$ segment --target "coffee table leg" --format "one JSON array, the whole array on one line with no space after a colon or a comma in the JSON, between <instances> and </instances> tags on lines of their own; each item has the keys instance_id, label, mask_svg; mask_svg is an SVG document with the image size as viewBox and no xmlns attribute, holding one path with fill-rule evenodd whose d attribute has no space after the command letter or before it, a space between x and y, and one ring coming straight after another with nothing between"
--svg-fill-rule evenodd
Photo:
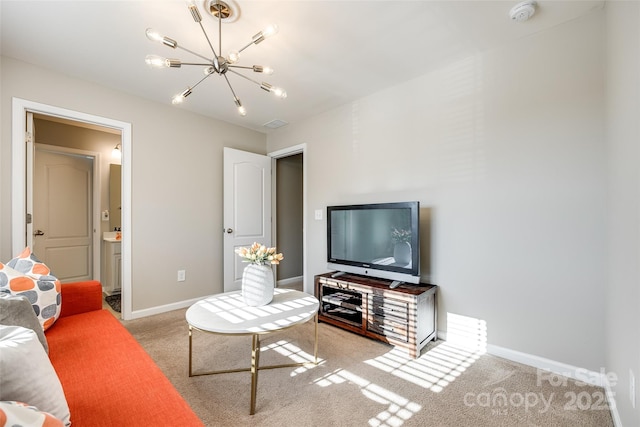
<instances>
[{"instance_id":1,"label":"coffee table leg","mask_svg":"<svg viewBox=\"0 0 640 427\"><path fill-rule=\"evenodd\" d=\"M189 326L189 361L188 365L189 371L189 377L192 377L192 328L190 324Z\"/></svg>"},{"instance_id":2,"label":"coffee table leg","mask_svg":"<svg viewBox=\"0 0 640 427\"><path fill-rule=\"evenodd\" d=\"M256 398L257 390L257 385L259 365L260 349L260 342L258 334L254 334L252 341L251 371L251 396L250 411L250 415L254 415L255 411Z\"/></svg>"}]
</instances>

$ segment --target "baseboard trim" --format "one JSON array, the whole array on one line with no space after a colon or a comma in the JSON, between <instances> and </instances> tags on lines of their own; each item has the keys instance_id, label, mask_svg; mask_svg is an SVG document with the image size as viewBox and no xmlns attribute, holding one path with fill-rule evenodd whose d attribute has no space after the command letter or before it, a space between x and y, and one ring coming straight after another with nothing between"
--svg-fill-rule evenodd
<instances>
[{"instance_id":1,"label":"baseboard trim","mask_svg":"<svg viewBox=\"0 0 640 427\"><path fill-rule=\"evenodd\" d=\"M295 277L285 279L279 280L278 280L276 286L280 288L285 288L290 285L292 284L296 284L303 281L303 276L299 276Z\"/></svg>"},{"instance_id":2,"label":"baseboard trim","mask_svg":"<svg viewBox=\"0 0 640 427\"><path fill-rule=\"evenodd\" d=\"M525 353L494 345L487 344L486 351L489 354L549 372L551 374L559 375L596 386L601 387L605 390L605 394L615 427L622 427L620 416L618 412L614 393L604 368L599 372L593 371L542 357ZM438 339L446 340L447 333L444 331L438 331Z\"/></svg>"},{"instance_id":3,"label":"baseboard trim","mask_svg":"<svg viewBox=\"0 0 640 427\"><path fill-rule=\"evenodd\" d=\"M189 307L198 301L202 300L204 297L200 297L192 299L181 301L174 303L158 306L153 307L146 309L132 311L132 315L131 319L135 319L163 313L183 308Z\"/></svg>"}]
</instances>

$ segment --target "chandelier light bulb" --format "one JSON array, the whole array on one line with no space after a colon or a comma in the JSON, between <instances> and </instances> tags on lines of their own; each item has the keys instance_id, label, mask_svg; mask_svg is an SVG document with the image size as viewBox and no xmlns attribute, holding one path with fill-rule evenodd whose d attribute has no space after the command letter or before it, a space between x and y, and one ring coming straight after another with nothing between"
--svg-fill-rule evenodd
<instances>
[{"instance_id":1,"label":"chandelier light bulb","mask_svg":"<svg viewBox=\"0 0 640 427\"><path fill-rule=\"evenodd\" d=\"M184 102L185 98L191 94L191 88L187 88L186 90L179 94L175 95L172 99L172 104L174 105L178 105Z\"/></svg>"},{"instance_id":2,"label":"chandelier light bulb","mask_svg":"<svg viewBox=\"0 0 640 427\"><path fill-rule=\"evenodd\" d=\"M156 68L167 68L171 65L168 59L157 55L147 55L145 59L145 63L151 67Z\"/></svg>"},{"instance_id":3,"label":"chandelier light bulb","mask_svg":"<svg viewBox=\"0 0 640 427\"><path fill-rule=\"evenodd\" d=\"M176 48L178 43L174 40L164 36L158 32L148 27L145 32L146 35L149 40L161 43L172 48Z\"/></svg>"},{"instance_id":4,"label":"chandelier light bulb","mask_svg":"<svg viewBox=\"0 0 640 427\"><path fill-rule=\"evenodd\" d=\"M272 87L271 90L272 93L276 96L282 99L285 99L287 96L287 94L285 90L281 88L277 87Z\"/></svg>"},{"instance_id":5,"label":"chandelier light bulb","mask_svg":"<svg viewBox=\"0 0 640 427\"><path fill-rule=\"evenodd\" d=\"M269 75L273 74L274 71L272 67L266 66L254 65L252 68L254 72L261 73Z\"/></svg>"},{"instance_id":6,"label":"chandelier light bulb","mask_svg":"<svg viewBox=\"0 0 640 427\"><path fill-rule=\"evenodd\" d=\"M212 66L210 66L203 69L204 76L205 75L209 75L214 73L215 72L215 68Z\"/></svg>"},{"instance_id":7,"label":"chandelier light bulb","mask_svg":"<svg viewBox=\"0 0 640 427\"><path fill-rule=\"evenodd\" d=\"M278 31L278 26L275 24L271 24L263 30L253 36L252 41L253 44L258 44L268 37L275 35Z\"/></svg>"},{"instance_id":8,"label":"chandelier light bulb","mask_svg":"<svg viewBox=\"0 0 640 427\"><path fill-rule=\"evenodd\" d=\"M145 32L146 35L149 40L158 42L162 42L162 41L164 37L159 33L151 28L147 28Z\"/></svg>"},{"instance_id":9,"label":"chandelier light bulb","mask_svg":"<svg viewBox=\"0 0 640 427\"><path fill-rule=\"evenodd\" d=\"M238 113L242 116L246 116L247 112L246 113L246 108L242 105L241 101L236 97L234 97L234 101L237 107Z\"/></svg>"},{"instance_id":10,"label":"chandelier light bulb","mask_svg":"<svg viewBox=\"0 0 640 427\"><path fill-rule=\"evenodd\" d=\"M269 26L264 29L261 33L264 38L267 38L276 34L279 30L278 26L275 24L270 24Z\"/></svg>"},{"instance_id":11,"label":"chandelier light bulb","mask_svg":"<svg viewBox=\"0 0 640 427\"><path fill-rule=\"evenodd\" d=\"M229 52L228 62L231 64L233 64L237 62L239 60L240 56L239 52L237 51L233 51Z\"/></svg>"}]
</instances>

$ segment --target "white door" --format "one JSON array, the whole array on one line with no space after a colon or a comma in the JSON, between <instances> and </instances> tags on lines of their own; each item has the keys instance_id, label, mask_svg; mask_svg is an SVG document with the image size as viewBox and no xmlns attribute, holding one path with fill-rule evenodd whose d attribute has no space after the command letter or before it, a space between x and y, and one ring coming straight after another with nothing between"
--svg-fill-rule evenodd
<instances>
[{"instance_id":1,"label":"white door","mask_svg":"<svg viewBox=\"0 0 640 427\"><path fill-rule=\"evenodd\" d=\"M223 258L224 262L224 292L240 290L242 274L245 265L234 252L237 247L250 246L254 241L271 247L271 161L270 157L224 147L223 185L224 189L224 212L223 216L224 226Z\"/></svg>"},{"instance_id":2,"label":"white door","mask_svg":"<svg viewBox=\"0 0 640 427\"><path fill-rule=\"evenodd\" d=\"M28 111L26 114L26 157L25 161L26 171L26 190L25 194L26 198L26 209L27 215L25 229L26 227L26 237L25 235L26 246L33 249L33 225L32 221L33 205L33 179L34 173L33 168L34 152L35 131L33 113Z\"/></svg>"},{"instance_id":3,"label":"white door","mask_svg":"<svg viewBox=\"0 0 640 427\"><path fill-rule=\"evenodd\" d=\"M49 266L55 276L63 282L91 280L93 276L92 268L93 254L92 193L93 159L73 154L51 152L36 145L34 167L34 176L33 197L34 201L33 220L33 253L42 261Z\"/></svg>"}]
</instances>

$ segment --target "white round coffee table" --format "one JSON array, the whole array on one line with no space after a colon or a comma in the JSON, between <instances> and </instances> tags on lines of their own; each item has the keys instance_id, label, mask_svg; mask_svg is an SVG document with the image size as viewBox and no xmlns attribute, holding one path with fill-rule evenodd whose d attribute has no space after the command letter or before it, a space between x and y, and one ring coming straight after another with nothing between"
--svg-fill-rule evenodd
<instances>
[{"instance_id":1,"label":"white round coffee table","mask_svg":"<svg viewBox=\"0 0 640 427\"><path fill-rule=\"evenodd\" d=\"M254 414L255 410L258 370L267 369L300 366L308 364L308 362L263 366L259 366L260 344L260 335L282 330L305 323L313 318L315 323L314 360L312 364L317 365L318 335L318 314L319 302L313 295L294 290L275 288L273 300L267 305L257 307L247 306L242 297L241 291L230 292L214 295L205 299L198 301L187 310L186 317L189 327L189 377L194 376L251 371L251 391L250 414ZM218 370L201 373L192 373L192 336L193 328L208 333L231 335L252 335L251 367L227 370Z\"/></svg>"}]
</instances>

